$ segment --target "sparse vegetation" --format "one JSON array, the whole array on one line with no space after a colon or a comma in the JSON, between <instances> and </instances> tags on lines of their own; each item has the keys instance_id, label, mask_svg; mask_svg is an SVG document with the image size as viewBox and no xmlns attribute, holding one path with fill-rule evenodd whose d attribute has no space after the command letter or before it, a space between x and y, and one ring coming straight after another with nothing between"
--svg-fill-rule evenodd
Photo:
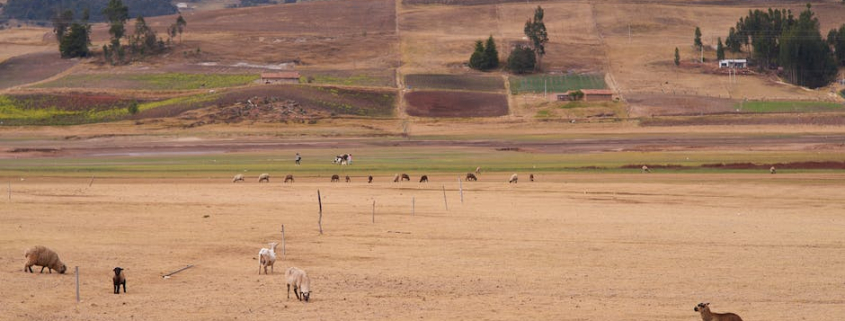
<instances>
[{"instance_id":1,"label":"sparse vegetation","mask_svg":"<svg viewBox=\"0 0 845 321\"><path fill-rule=\"evenodd\" d=\"M126 88L150 90L189 90L207 88L218 88L244 85L259 79L259 75L255 74L198 74L176 73L161 73L159 74L85 74L71 75L49 82L34 86L40 88Z\"/></svg>"},{"instance_id":2,"label":"sparse vegetation","mask_svg":"<svg viewBox=\"0 0 845 321\"><path fill-rule=\"evenodd\" d=\"M457 90L480 91L497 91L505 89L503 80L499 77L468 75L434 74L413 74L405 76L405 84L413 89L438 89Z\"/></svg>"},{"instance_id":3,"label":"sparse vegetation","mask_svg":"<svg viewBox=\"0 0 845 321\"><path fill-rule=\"evenodd\" d=\"M679 48L676 47L675 49L674 58L674 62L675 66L679 66L680 64L680 59Z\"/></svg>"}]
</instances>

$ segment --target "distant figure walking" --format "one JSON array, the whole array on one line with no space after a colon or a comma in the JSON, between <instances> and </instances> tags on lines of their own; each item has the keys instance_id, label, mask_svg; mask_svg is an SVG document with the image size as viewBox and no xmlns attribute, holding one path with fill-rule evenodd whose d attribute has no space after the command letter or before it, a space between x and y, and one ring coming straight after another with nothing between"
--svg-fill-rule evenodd
<instances>
[{"instance_id":1,"label":"distant figure walking","mask_svg":"<svg viewBox=\"0 0 845 321\"><path fill-rule=\"evenodd\" d=\"M295 159L295 163L296 165L300 165L302 157L301 156L299 153L296 153Z\"/></svg>"}]
</instances>

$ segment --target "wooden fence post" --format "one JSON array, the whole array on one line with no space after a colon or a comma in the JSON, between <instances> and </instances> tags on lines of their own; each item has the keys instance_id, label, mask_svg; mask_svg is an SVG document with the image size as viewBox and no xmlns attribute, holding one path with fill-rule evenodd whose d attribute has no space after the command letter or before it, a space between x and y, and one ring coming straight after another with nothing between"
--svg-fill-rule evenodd
<instances>
[{"instance_id":1,"label":"wooden fence post","mask_svg":"<svg viewBox=\"0 0 845 321\"><path fill-rule=\"evenodd\" d=\"M460 199L462 205L463 203L463 197L462 182L459 176L458 178L460 194Z\"/></svg>"},{"instance_id":2,"label":"wooden fence post","mask_svg":"<svg viewBox=\"0 0 845 321\"><path fill-rule=\"evenodd\" d=\"M324 234L323 233L322 224L322 212L321 195L319 189L318 191L318 196L319 212L319 216L318 223L320 235Z\"/></svg>"},{"instance_id":3,"label":"wooden fence post","mask_svg":"<svg viewBox=\"0 0 845 321\"><path fill-rule=\"evenodd\" d=\"M445 189L445 185L443 185L443 189L444 205L447 212L448 210L448 205L446 195Z\"/></svg>"},{"instance_id":4,"label":"wooden fence post","mask_svg":"<svg viewBox=\"0 0 845 321\"><path fill-rule=\"evenodd\" d=\"M375 221L374 219L375 211L375 200L373 200L372 215L372 223L376 222Z\"/></svg>"},{"instance_id":5,"label":"wooden fence post","mask_svg":"<svg viewBox=\"0 0 845 321\"><path fill-rule=\"evenodd\" d=\"M76 283L76 300L78 304L80 301L79 279L79 267L77 266L75 267Z\"/></svg>"},{"instance_id":6,"label":"wooden fence post","mask_svg":"<svg viewBox=\"0 0 845 321\"><path fill-rule=\"evenodd\" d=\"M284 259L286 254L285 239L285 231L284 224L282 224L282 230L281 228L282 236L283 253L283 257Z\"/></svg>"}]
</instances>

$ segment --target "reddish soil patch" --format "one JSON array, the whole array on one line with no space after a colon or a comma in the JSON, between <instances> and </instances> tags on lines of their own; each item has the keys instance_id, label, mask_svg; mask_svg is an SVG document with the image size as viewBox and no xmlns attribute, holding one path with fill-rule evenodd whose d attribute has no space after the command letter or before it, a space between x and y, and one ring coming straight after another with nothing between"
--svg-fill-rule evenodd
<instances>
[{"instance_id":1,"label":"reddish soil patch","mask_svg":"<svg viewBox=\"0 0 845 321\"><path fill-rule=\"evenodd\" d=\"M60 55L56 52L40 52L11 58L0 64L0 89L8 88L39 81L46 79L62 72L72 67L79 61L75 59L61 59Z\"/></svg>"},{"instance_id":2,"label":"reddish soil patch","mask_svg":"<svg viewBox=\"0 0 845 321\"><path fill-rule=\"evenodd\" d=\"M508 104L506 95L485 93L455 92L437 91L416 91L404 95L406 101L408 102L407 113L412 116L427 117L491 117L507 115L508 111Z\"/></svg>"}]
</instances>

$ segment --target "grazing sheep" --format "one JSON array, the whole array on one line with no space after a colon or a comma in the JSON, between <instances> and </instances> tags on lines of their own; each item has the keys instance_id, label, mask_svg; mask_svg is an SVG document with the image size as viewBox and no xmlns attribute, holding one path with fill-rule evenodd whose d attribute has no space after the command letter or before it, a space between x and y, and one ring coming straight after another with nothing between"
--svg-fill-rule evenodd
<instances>
[{"instance_id":1,"label":"grazing sheep","mask_svg":"<svg viewBox=\"0 0 845 321\"><path fill-rule=\"evenodd\" d=\"M477 181L477 177L472 173L468 173L467 172L465 181Z\"/></svg>"},{"instance_id":2,"label":"grazing sheep","mask_svg":"<svg viewBox=\"0 0 845 321\"><path fill-rule=\"evenodd\" d=\"M394 182L398 182L400 178L400 175L399 174L395 174L393 181Z\"/></svg>"},{"instance_id":3,"label":"grazing sheep","mask_svg":"<svg viewBox=\"0 0 845 321\"><path fill-rule=\"evenodd\" d=\"M56 270L63 275L67 269L66 265L62 263L57 254L53 251L43 246L36 246L25 251L25 256L27 259L25 266L24 272L34 273L31 267L35 265L43 267L39 273L43 273L44 268L48 268L48 272L52 273L52 270Z\"/></svg>"},{"instance_id":4,"label":"grazing sheep","mask_svg":"<svg viewBox=\"0 0 845 321\"><path fill-rule=\"evenodd\" d=\"M261 182L265 182L269 183L270 176L269 173L262 173L259 177L259 178L258 182L261 183Z\"/></svg>"},{"instance_id":5,"label":"grazing sheep","mask_svg":"<svg viewBox=\"0 0 845 321\"><path fill-rule=\"evenodd\" d=\"M476 174L480 174L481 170L481 167L480 166L476 168L475 173Z\"/></svg>"},{"instance_id":6,"label":"grazing sheep","mask_svg":"<svg viewBox=\"0 0 845 321\"><path fill-rule=\"evenodd\" d=\"M421 183L425 182L426 184L428 181L428 176L426 175L422 175L419 182Z\"/></svg>"},{"instance_id":7,"label":"grazing sheep","mask_svg":"<svg viewBox=\"0 0 845 321\"><path fill-rule=\"evenodd\" d=\"M331 182L339 182L339 175L335 174L336 175L332 175L331 180Z\"/></svg>"},{"instance_id":8,"label":"grazing sheep","mask_svg":"<svg viewBox=\"0 0 845 321\"><path fill-rule=\"evenodd\" d=\"M119 267L115 267L114 270L115 276L114 274L113 280L114 290L114 294L119 294L120 292L120 285L123 285L123 290L125 294L126 292L126 282L125 273L123 273L123 268Z\"/></svg>"},{"instance_id":9,"label":"grazing sheep","mask_svg":"<svg viewBox=\"0 0 845 321\"><path fill-rule=\"evenodd\" d=\"M269 266L272 272L274 272L273 268L276 258L275 250L278 244L274 242L269 244L270 248L262 248L259 252L259 275L261 274L261 270L263 267L265 275L267 274L267 267Z\"/></svg>"},{"instance_id":10,"label":"grazing sheep","mask_svg":"<svg viewBox=\"0 0 845 321\"><path fill-rule=\"evenodd\" d=\"M770 169L770 174L776 174L776 168L773 166L771 166Z\"/></svg>"},{"instance_id":11,"label":"grazing sheep","mask_svg":"<svg viewBox=\"0 0 845 321\"><path fill-rule=\"evenodd\" d=\"M643 164L641 172L644 173L650 173L650 168L649 170L648 166L644 165Z\"/></svg>"},{"instance_id":12,"label":"grazing sheep","mask_svg":"<svg viewBox=\"0 0 845 321\"><path fill-rule=\"evenodd\" d=\"M287 284L287 296L289 300L290 288L292 284L294 287L294 293L298 300L302 301L304 299L307 303L309 300L311 291L310 290L310 279L307 275L305 271L295 267L292 267L286 270L285 276ZM298 289L299 293L296 293Z\"/></svg>"},{"instance_id":13,"label":"grazing sheep","mask_svg":"<svg viewBox=\"0 0 845 321\"><path fill-rule=\"evenodd\" d=\"M288 183L289 182L294 183L294 176L291 174L289 174L285 176L284 183Z\"/></svg>"},{"instance_id":14,"label":"grazing sheep","mask_svg":"<svg viewBox=\"0 0 845 321\"><path fill-rule=\"evenodd\" d=\"M742 321L741 317L733 313L711 313L709 306L710 303L699 303L693 310L700 313L703 321Z\"/></svg>"},{"instance_id":15,"label":"grazing sheep","mask_svg":"<svg viewBox=\"0 0 845 321\"><path fill-rule=\"evenodd\" d=\"M239 181L244 182L244 178L243 174L236 174L233 179L233 183L235 183Z\"/></svg>"},{"instance_id":16,"label":"grazing sheep","mask_svg":"<svg viewBox=\"0 0 845 321\"><path fill-rule=\"evenodd\" d=\"M401 173L401 181L410 181L410 176L407 174L403 173L402 175Z\"/></svg>"},{"instance_id":17,"label":"grazing sheep","mask_svg":"<svg viewBox=\"0 0 845 321\"><path fill-rule=\"evenodd\" d=\"M351 182L351 180L350 176L346 175L345 180L346 184L347 183Z\"/></svg>"},{"instance_id":18,"label":"grazing sheep","mask_svg":"<svg viewBox=\"0 0 845 321\"><path fill-rule=\"evenodd\" d=\"M510 178L508 182L511 183L518 183L518 176L515 172Z\"/></svg>"},{"instance_id":19,"label":"grazing sheep","mask_svg":"<svg viewBox=\"0 0 845 321\"><path fill-rule=\"evenodd\" d=\"M532 182L534 182L534 177L533 173L529 175L529 180Z\"/></svg>"},{"instance_id":20,"label":"grazing sheep","mask_svg":"<svg viewBox=\"0 0 845 321\"><path fill-rule=\"evenodd\" d=\"M373 179L373 176L368 176L368 183L372 183Z\"/></svg>"}]
</instances>

